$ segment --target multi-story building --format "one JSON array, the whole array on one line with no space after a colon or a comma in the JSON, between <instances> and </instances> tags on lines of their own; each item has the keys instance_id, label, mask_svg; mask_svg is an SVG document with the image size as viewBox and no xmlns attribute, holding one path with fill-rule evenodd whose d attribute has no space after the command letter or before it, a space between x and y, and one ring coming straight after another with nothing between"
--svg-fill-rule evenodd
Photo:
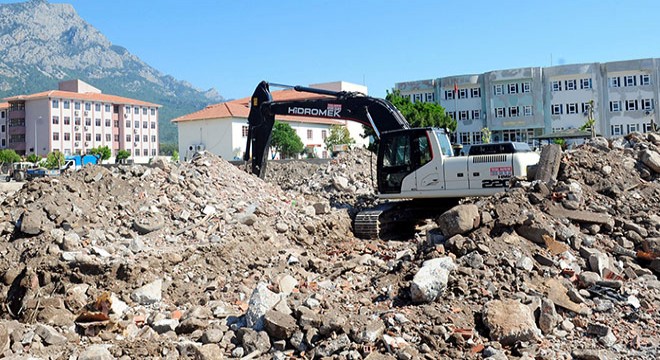
<instances>
[{"instance_id":1,"label":"multi-story building","mask_svg":"<svg viewBox=\"0 0 660 360\"><path fill-rule=\"evenodd\" d=\"M207 150L228 160L237 160L243 157L247 140L250 97L207 106L202 110L171 120L178 125L179 153L182 160L190 159L195 152L201 150ZM364 139L359 135L364 131L359 123L341 119L332 119L277 115L276 120L289 124L297 133L309 153L313 153L315 157L326 158L331 156L331 149L326 149L324 141L330 133L330 126L335 125L346 126L357 146L368 145L368 139ZM341 81L335 82L309 85L310 87L334 91L354 91L366 94L368 89L364 86ZM271 91L273 100L278 101L294 100L307 98L324 97L322 95L299 92L292 90ZM271 155L277 157L278 153Z\"/></svg>"},{"instance_id":2,"label":"multi-story building","mask_svg":"<svg viewBox=\"0 0 660 360\"><path fill-rule=\"evenodd\" d=\"M36 154L43 157L51 152L58 151L67 155L88 153L92 148L106 146L111 149L114 158L119 150L128 150L134 162L145 163L158 154L158 114L160 105L142 101L103 93L98 89L80 80L71 80L59 83L59 89L27 95L12 96L4 100L8 102L7 127L2 146L14 150L21 155Z\"/></svg>"},{"instance_id":3,"label":"multi-story building","mask_svg":"<svg viewBox=\"0 0 660 360\"><path fill-rule=\"evenodd\" d=\"M454 76L429 80L396 83L395 88L412 101L432 101L440 104L458 123L455 141L462 144L481 143L482 128L488 128L491 132L491 141L528 141L531 145L536 137L570 129L577 129L583 126L590 117L595 119L596 132L608 137L617 136L636 131L647 133L658 119L655 109L660 91L660 59L641 59L617 62L563 65L542 68L537 67L492 71L483 74Z\"/></svg>"},{"instance_id":4,"label":"multi-story building","mask_svg":"<svg viewBox=\"0 0 660 360\"><path fill-rule=\"evenodd\" d=\"M7 118L9 106L9 104L5 102L4 103L0 103L0 148L5 148L7 143L6 135L7 133Z\"/></svg>"}]
</instances>

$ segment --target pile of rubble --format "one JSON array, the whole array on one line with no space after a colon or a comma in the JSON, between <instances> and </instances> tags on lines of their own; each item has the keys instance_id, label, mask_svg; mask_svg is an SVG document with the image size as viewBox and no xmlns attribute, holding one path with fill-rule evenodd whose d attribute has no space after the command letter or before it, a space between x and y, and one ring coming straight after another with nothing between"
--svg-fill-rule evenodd
<instances>
[{"instance_id":1,"label":"pile of rubble","mask_svg":"<svg viewBox=\"0 0 660 360\"><path fill-rule=\"evenodd\" d=\"M556 182L521 183L504 194L467 201L437 218L435 229L423 228L412 238L399 241L360 240L351 236L351 215L374 202L370 155L358 150L322 165L270 164L266 183L208 153L178 167L158 160L150 167L89 167L62 177L36 180L5 198L0 213L2 283L0 287L0 353L9 358L129 359L134 358L257 359L318 358L357 359L520 358L556 359L657 358L660 341L657 309L660 304L659 262L660 244L660 156L657 136L636 134L612 142L600 138L564 154Z\"/></svg>"}]
</instances>

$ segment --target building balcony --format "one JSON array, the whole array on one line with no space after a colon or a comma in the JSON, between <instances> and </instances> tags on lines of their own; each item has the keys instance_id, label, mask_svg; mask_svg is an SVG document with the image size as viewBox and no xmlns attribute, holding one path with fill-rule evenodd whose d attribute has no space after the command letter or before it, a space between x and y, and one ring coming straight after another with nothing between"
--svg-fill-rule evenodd
<instances>
[{"instance_id":1,"label":"building balcony","mask_svg":"<svg viewBox=\"0 0 660 360\"><path fill-rule=\"evenodd\" d=\"M25 110L23 109L10 109L8 113L8 119L21 118L25 118Z\"/></svg>"},{"instance_id":2,"label":"building balcony","mask_svg":"<svg viewBox=\"0 0 660 360\"><path fill-rule=\"evenodd\" d=\"M26 134L26 127L24 126L9 126L8 129L8 134L11 135L15 135Z\"/></svg>"}]
</instances>

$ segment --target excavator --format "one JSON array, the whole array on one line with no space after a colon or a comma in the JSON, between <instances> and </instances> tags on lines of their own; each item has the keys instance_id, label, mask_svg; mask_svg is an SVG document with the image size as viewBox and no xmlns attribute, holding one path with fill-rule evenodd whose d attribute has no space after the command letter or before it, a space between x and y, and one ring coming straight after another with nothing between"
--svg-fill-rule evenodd
<instances>
[{"instance_id":1,"label":"excavator","mask_svg":"<svg viewBox=\"0 0 660 360\"><path fill-rule=\"evenodd\" d=\"M356 215L353 226L354 234L360 238L384 238L387 233L401 224L408 224L435 213L442 213L455 205L458 199L477 196L488 196L507 189L512 178L526 177L528 167L538 163L540 156L522 143L501 143L509 146L489 147L478 155L454 156L447 130L438 128L412 128L400 111L389 101L359 93L269 83L262 81L256 88L251 98L246 149L243 160L251 163L251 172L261 178L265 176L268 152L276 115L282 115L355 121L373 129L378 141L376 181L378 197L387 201L372 209L364 210ZM296 100L274 101L270 91L270 85L308 93L308 97Z\"/></svg>"}]
</instances>

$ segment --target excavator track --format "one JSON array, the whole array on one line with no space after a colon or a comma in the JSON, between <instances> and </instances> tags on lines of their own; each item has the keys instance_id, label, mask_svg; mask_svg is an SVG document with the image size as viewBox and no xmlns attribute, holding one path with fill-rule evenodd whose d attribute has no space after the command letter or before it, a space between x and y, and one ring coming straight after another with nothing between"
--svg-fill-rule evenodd
<instances>
[{"instance_id":1,"label":"excavator track","mask_svg":"<svg viewBox=\"0 0 660 360\"><path fill-rule=\"evenodd\" d=\"M459 199L436 199L432 200L417 200L397 201L380 204L376 207L362 211L356 215L353 224L353 231L355 236L362 239L391 239L395 238L400 234L408 234L414 232L414 225L423 220L433 218L441 214L457 204Z\"/></svg>"}]
</instances>

